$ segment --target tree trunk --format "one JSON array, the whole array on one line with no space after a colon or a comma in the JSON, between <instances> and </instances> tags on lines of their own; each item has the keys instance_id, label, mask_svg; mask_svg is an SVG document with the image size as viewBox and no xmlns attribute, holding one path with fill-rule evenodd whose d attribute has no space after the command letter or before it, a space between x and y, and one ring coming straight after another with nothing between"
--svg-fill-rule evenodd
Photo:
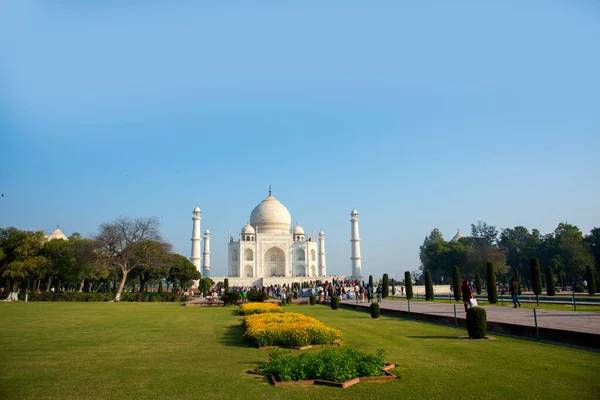
<instances>
[{"instance_id":1,"label":"tree trunk","mask_svg":"<svg viewBox=\"0 0 600 400\"><path fill-rule=\"evenodd\" d=\"M46 289L46 292L50 291L50 289L53 277L51 275L49 278L48 276L48 281Z\"/></svg>"},{"instance_id":2,"label":"tree trunk","mask_svg":"<svg viewBox=\"0 0 600 400\"><path fill-rule=\"evenodd\" d=\"M120 301L121 295L122 292L127 278L127 274L128 272L126 270L122 269L122 276L119 282L117 290L115 296L115 301L118 302Z\"/></svg>"},{"instance_id":3,"label":"tree trunk","mask_svg":"<svg viewBox=\"0 0 600 400\"><path fill-rule=\"evenodd\" d=\"M37 283L36 292L39 292L41 284L41 279L40 279L36 281L38 282Z\"/></svg>"},{"instance_id":4,"label":"tree trunk","mask_svg":"<svg viewBox=\"0 0 600 400\"><path fill-rule=\"evenodd\" d=\"M83 291L83 287L85 282L85 279L82 279L80 282L78 290L78 292L82 293L81 292Z\"/></svg>"},{"instance_id":5,"label":"tree trunk","mask_svg":"<svg viewBox=\"0 0 600 400\"><path fill-rule=\"evenodd\" d=\"M20 282L16 280L13 280L11 284L11 291L9 294L9 301L18 301L18 294L19 286Z\"/></svg>"}]
</instances>

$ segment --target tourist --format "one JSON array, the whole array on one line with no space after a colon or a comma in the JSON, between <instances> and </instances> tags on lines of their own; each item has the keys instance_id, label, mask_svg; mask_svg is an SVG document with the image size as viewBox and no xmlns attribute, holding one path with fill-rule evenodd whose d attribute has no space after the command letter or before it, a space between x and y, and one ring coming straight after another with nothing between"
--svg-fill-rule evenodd
<instances>
[{"instance_id":1,"label":"tourist","mask_svg":"<svg viewBox=\"0 0 600 400\"><path fill-rule=\"evenodd\" d=\"M404 285L401 285L401 295L404 296Z\"/></svg>"},{"instance_id":2,"label":"tourist","mask_svg":"<svg viewBox=\"0 0 600 400\"><path fill-rule=\"evenodd\" d=\"M516 277L512 277L512 282L510 287L510 291L514 305L514 309L521 306L520 302L518 298L518 283Z\"/></svg>"},{"instance_id":3,"label":"tourist","mask_svg":"<svg viewBox=\"0 0 600 400\"><path fill-rule=\"evenodd\" d=\"M465 312L467 312L470 304L470 300L474 297L468 280L464 280L462 286L462 295Z\"/></svg>"}]
</instances>

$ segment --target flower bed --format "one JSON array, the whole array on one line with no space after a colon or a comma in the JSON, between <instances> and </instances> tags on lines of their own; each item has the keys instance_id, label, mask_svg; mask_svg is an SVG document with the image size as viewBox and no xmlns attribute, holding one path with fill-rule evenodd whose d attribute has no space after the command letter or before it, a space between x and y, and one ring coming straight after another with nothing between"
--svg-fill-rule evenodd
<instances>
[{"instance_id":1,"label":"flower bed","mask_svg":"<svg viewBox=\"0 0 600 400\"><path fill-rule=\"evenodd\" d=\"M303 353L298 356L293 356L289 351L277 350L271 353L271 358L259 366L255 372L270 375L273 384L288 383L315 384L331 384L342 387L347 387L360 381L396 379L395 375L386 371L394 366L392 365L385 366L383 350L379 350L376 354L367 354L355 349L339 349L327 348L318 353Z\"/></svg>"},{"instance_id":2,"label":"flower bed","mask_svg":"<svg viewBox=\"0 0 600 400\"><path fill-rule=\"evenodd\" d=\"M245 329L244 338L250 343L258 347L265 346L300 347L317 344L332 344L341 338L341 331L328 327L316 319L316 318L296 313L266 313L264 314L252 315L244 317L243 325Z\"/></svg>"},{"instance_id":3,"label":"flower bed","mask_svg":"<svg viewBox=\"0 0 600 400\"><path fill-rule=\"evenodd\" d=\"M279 306L272 303L260 303L254 302L252 303L246 303L242 304L239 308L239 314L248 316L250 315L268 313L282 313L283 309Z\"/></svg>"}]
</instances>

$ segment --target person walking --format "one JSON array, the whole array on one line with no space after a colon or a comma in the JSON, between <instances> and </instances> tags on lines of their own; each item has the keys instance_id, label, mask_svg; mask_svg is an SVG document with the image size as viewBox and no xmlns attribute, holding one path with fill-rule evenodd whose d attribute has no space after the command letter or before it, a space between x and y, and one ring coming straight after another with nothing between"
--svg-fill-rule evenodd
<instances>
[{"instance_id":1,"label":"person walking","mask_svg":"<svg viewBox=\"0 0 600 400\"><path fill-rule=\"evenodd\" d=\"M520 302L518 298L518 283L516 277L513 277L511 282L510 291L514 305L514 309L521 306Z\"/></svg>"},{"instance_id":2,"label":"person walking","mask_svg":"<svg viewBox=\"0 0 600 400\"><path fill-rule=\"evenodd\" d=\"M468 280L464 280L462 286L462 295L465 312L467 312L470 304L470 300L473 298L473 294Z\"/></svg>"}]
</instances>

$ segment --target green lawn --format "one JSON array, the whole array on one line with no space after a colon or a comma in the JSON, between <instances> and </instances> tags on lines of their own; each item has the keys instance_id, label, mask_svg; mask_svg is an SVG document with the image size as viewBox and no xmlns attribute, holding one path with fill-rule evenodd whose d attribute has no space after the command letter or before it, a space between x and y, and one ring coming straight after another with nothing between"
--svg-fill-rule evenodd
<instances>
[{"instance_id":1,"label":"green lawn","mask_svg":"<svg viewBox=\"0 0 600 400\"><path fill-rule=\"evenodd\" d=\"M457 329L387 317L374 320L366 313L305 305L286 307L286 311L302 312L316 317L328 325L342 330L343 346L358 346L369 353L384 347L387 360L397 364L395 371L403 378L392 382L362 383L345 390L320 386L298 387L271 387L264 377L246 374L246 370L268 358L269 351L256 349L242 344L240 319L232 308L210 308L184 307L171 303L1 303L0 308L0 360L0 399L145 399L215 397L229 399L415 399L450 399L597 398L600 391L600 353L498 336L496 341L473 341L456 339L467 332Z\"/></svg>"}]
</instances>

